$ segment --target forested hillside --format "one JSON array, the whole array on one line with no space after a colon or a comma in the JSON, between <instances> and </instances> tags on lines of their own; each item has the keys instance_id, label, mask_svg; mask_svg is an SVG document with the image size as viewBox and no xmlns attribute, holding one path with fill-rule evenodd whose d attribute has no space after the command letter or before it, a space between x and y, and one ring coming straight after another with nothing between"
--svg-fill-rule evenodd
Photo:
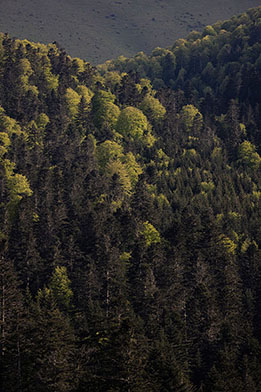
<instances>
[{"instance_id":1,"label":"forested hillside","mask_svg":"<svg viewBox=\"0 0 261 392\"><path fill-rule=\"evenodd\" d=\"M171 49L156 49L149 58L141 52L131 59L121 58L108 62L97 69L77 58L72 58L53 44L47 46L10 38L7 34L0 35L0 367L0 391L44 392L258 392L261 388L261 156L260 104L261 58L261 6L223 23L206 27L203 33L193 33L185 40L178 40Z\"/></svg>"}]
</instances>

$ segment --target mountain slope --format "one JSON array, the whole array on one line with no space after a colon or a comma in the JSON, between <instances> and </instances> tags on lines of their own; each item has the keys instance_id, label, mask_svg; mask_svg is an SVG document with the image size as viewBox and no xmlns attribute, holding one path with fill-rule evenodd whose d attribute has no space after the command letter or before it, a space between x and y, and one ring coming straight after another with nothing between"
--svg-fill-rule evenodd
<instances>
[{"instance_id":1,"label":"mountain slope","mask_svg":"<svg viewBox=\"0 0 261 392\"><path fill-rule=\"evenodd\" d=\"M260 80L260 44L258 39L261 7L206 30L203 34L177 41L172 50L157 49L150 59L140 53L133 59L107 63L98 70L78 58L73 59L53 44L47 46L10 38L2 33L0 41L0 241L1 390L34 392L37 384L37 391L138 391L210 391L255 392L261 386L260 351L261 322L260 315L261 201L260 98L256 87Z\"/></svg>"},{"instance_id":2,"label":"mountain slope","mask_svg":"<svg viewBox=\"0 0 261 392\"><path fill-rule=\"evenodd\" d=\"M169 87L176 90L180 88L186 92L186 99L193 100L204 107L204 102L211 100L215 97L216 101L213 107L217 113L226 111L229 99L238 99L240 103L259 100L260 80L260 42L261 38L260 23L260 6L223 23L219 22L211 26L206 26L203 33L193 32L185 39L180 39L176 41L171 49L156 48L150 57L141 52L131 58L120 57L116 60L111 60L100 66L101 71L110 71L117 70L121 72L138 72L141 77L148 77L153 83L154 89Z\"/></svg>"},{"instance_id":3,"label":"mountain slope","mask_svg":"<svg viewBox=\"0 0 261 392\"><path fill-rule=\"evenodd\" d=\"M251 7L255 7L260 4L258 0L219 0L219 2L210 2L206 0L195 1L141 0L124 1L104 0L79 0L75 1L46 0L42 2L31 0L8 0L2 8L0 18L0 31L7 32L12 36L33 41L45 43L56 41L72 56L80 57L95 64L101 63L108 59L115 58L122 54L130 56L141 50L150 53L156 45L165 47L171 45L177 38L184 37L193 29L201 30L205 25L229 18L233 15L238 14Z\"/></svg>"}]
</instances>

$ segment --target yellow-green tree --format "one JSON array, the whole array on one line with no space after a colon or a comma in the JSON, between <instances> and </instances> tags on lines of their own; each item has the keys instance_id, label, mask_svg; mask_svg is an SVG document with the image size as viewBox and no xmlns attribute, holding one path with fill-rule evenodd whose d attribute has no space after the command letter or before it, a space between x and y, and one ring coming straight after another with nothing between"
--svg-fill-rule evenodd
<instances>
[{"instance_id":1,"label":"yellow-green tree","mask_svg":"<svg viewBox=\"0 0 261 392\"><path fill-rule=\"evenodd\" d=\"M110 178L112 180L114 176L117 176L117 180L122 190L123 194L130 194L132 186L130 177L129 175L126 167L121 161L117 160L113 160L109 161L106 167L106 176ZM119 194L120 199L122 195Z\"/></svg>"},{"instance_id":2,"label":"yellow-green tree","mask_svg":"<svg viewBox=\"0 0 261 392\"><path fill-rule=\"evenodd\" d=\"M74 90L72 88L68 88L66 91L65 97L69 113L72 117L75 117L77 115L79 106L81 100L81 96Z\"/></svg>"},{"instance_id":3,"label":"yellow-green tree","mask_svg":"<svg viewBox=\"0 0 261 392\"><path fill-rule=\"evenodd\" d=\"M244 141L244 142L240 144L238 150L239 162L241 162L247 166L256 169L261 166L261 159L260 155L256 152L256 149L254 145L248 141Z\"/></svg>"},{"instance_id":4,"label":"yellow-green tree","mask_svg":"<svg viewBox=\"0 0 261 392\"><path fill-rule=\"evenodd\" d=\"M154 121L159 121L163 119L166 112L166 110L159 100L151 95L147 94L143 100L140 105L140 108L146 116Z\"/></svg>"},{"instance_id":5,"label":"yellow-green tree","mask_svg":"<svg viewBox=\"0 0 261 392\"><path fill-rule=\"evenodd\" d=\"M186 131L190 131L192 128L196 119L198 120L199 125L202 124L203 119L202 115L196 107L190 104L191 105L187 105L183 106L180 115L181 121Z\"/></svg>"},{"instance_id":6,"label":"yellow-green tree","mask_svg":"<svg viewBox=\"0 0 261 392\"><path fill-rule=\"evenodd\" d=\"M10 221L16 212L16 208L18 204L23 197L32 195L32 191L29 183L27 179L24 175L18 173L14 173L15 165L14 163L7 159L3 159L2 161L4 176L4 180L6 184L8 195L6 209L6 222Z\"/></svg>"},{"instance_id":7,"label":"yellow-green tree","mask_svg":"<svg viewBox=\"0 0 261 392\"><path fill-rule=\"evenodd\" d=\"M132 152L129 152L121 157L121 161L125 166L131 181L132 186L133 186L137 183L139 175L142 173L142 169L140 165L137 162Z\"/></svg>"},{"instance_id":8,"label":"yellow-green tree","mask_svg":"<svg viewBox=\"0 0 261 392\"><path fill-rule=\"evenodd\" d=\"M121 159L123 156L123 147L117 143L113 141L109 140L107 140L97 146L96 152L96 156L98 160L99 166L104 170L106 166L109 161Z\"/></svg>"},{"instance_id":9,"label":"yellow-green tree","mask_svg":"<svg viewBox=\"0 0 261 392\"><path fill-rule=\"evenodd\" d=\"M70 286L70 281L67 274L67 270L66 267L62 266L57 266L54 271L51 280L49 287L53 292L54 297L62 310L66 310L70 307L73 294L71 289Z\"/></svg>"},{"instance_id":10,"label":"yellow-green tree","mask_svg":"<svg viewBox=\"0 0 261 392\"><path fill-rule=\"evenodd\" d=\"M114 174L118 174L120 178L120 183L125 184L124 188L128 193L138 180L138 176L142 173L142 169L131 152L124 154L123 146L113 141L107 140L96 147L96 155L101 171L107 175L107 176L112 177ZM128 180L126 179L126 175L128 176Z\"/></svg>"},{"instance_id":11,"label":"yellow-green tree","mask_svg":"<svg viewBox=\"0 0 261 392\"><path fill-rule=\"evenodd\" d=\"M122 134L123 136L128 137L134 140L140 140L144 136L144 132L148 130L149 124L147 118L140 109L130 106L128 106L122 110L118 119L116 128L118 132Z\"/></svg>"},{"instance_id":12,"label":"yellow-green tree","mask_svg":"<svg viewBox=\"0 0 261 392\"><path fill-rule=\"evenodd\" d=\"M116 129L122 136L131 141L136 141L140 142L144 145L151 147L155 142L155 138L151 132L151 127L146 117L142 111L136 107L128 106L122 110L120 114L116 125Z\"/></svg>"},{"instance_id":13,"label":"yellow-green tree","mask_svg":"<svg viewBox=\"0 0 261 392\"><path fill-rule=\"evenodd\" d=\"M161 239L160 237L160 233L158 231L152 224L147 221L145 222L144 222L141 231L140 229L140 233L144 236L147 247L148 247L153 244L159 243Z\"/></svg>"},{"instance_id":14,"label":"yellow-green tree","mask_svg":"<svg viewBox=\"0 0 261 392\"><path fill-rule=\"evenodd\" d=\"M18 134L18 136L21 132L21 128L17 121L10 117L6 115L4 110L0 105L0 128L1 132L5 131L10 136L13 134Z\"/></svg>"},{"instance_id":15,"label":"yellow-green tree","mask_svg":"<svg viewBox=\"0 0 261 392\"><path fill-rule=\"evenodd\" d=\"M115 97L111 92L101 90L95 94L92 100L94 116L94 122L96 126L100 128L100 127L104 126L111 129L115 128L118 118L120 114L120 109L115 103L114 105Z\"/></svg>"},{"instance_id":16,"label":"yellow-green tree","mask_svg":"<svg viewBox=\"0 0 261 392\"><path fill-rule=\"evenodd\" d=\"M121 81L121 77L118 72L112 71L110 72L106 72L104 76L105 82L107 86L111 89L113 89L118 85L119 85Z\"/></svg>"},{"instance_id":17,"label":"yellow-green tree","mask_svg":"<svg viewBox=\"0 0 261 392\"><path fill-rule=\"evenodd\" d=\"M92 91L87 87L83 85L78 85L80 86L77 86L76 90L78 94L82 97L84 97L85 100L88 105L90 103L93 96L94 95Z\"/></svg>"},{"instance_id":18,"label":"yellow-green tree","mask_svg":"<svg viewBox=\"0 0 261 392\"><path fill-rule=\"evenodd\" d=\"M10 147L11 142L9 137L7 133L5 132L0 132L0 161L8 150L9 145Z\"/></svg>"}]
</instances>

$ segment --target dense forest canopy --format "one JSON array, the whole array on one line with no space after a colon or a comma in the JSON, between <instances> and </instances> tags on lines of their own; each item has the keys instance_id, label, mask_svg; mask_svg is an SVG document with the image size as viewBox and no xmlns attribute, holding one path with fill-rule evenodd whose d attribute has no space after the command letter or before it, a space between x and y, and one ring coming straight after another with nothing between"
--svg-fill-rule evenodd
<instances>
[{"instance_id":1,"label":"dense forest canopy","mask_svg":"<svg viewBox=\"0 0 261 392\"><path fill-rule=\"evenodd\" d=\"M117 392L258 392L261 388L261 225L261 132L260 128L261 54L261 6L224 22L209 26L201 33L193 32L185 39L176 41L170 49L156 48L150 57L141 52L129 59L122 57L105 63L97 68L78 58L72 58L54 44L46 45L11 38L6 34L0 34L0 359L1 391L42 392Z\"/></svg>"}]
</instances>

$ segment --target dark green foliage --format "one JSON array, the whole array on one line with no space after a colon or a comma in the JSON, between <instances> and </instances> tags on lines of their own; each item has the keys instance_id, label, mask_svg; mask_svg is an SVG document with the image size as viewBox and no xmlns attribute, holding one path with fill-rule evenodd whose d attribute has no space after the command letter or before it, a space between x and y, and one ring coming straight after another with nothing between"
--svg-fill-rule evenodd
<instances>
[{"instance_id":1,"label":"dark green foliage","mask_svg":"<svg viewBox=\"0 0 261 392\"><path fill-rule=\"evenodd\" d=\"M21 353L24 348L24 337L23 332L24 314L24 310L22 294L19 289L17 276L14 270L12 262L2 255L0 257L0 334L0 353L1 373L0 378L1 382L0 389L5 390L7 385L10 391L20 390L21 386L21 380L22 376L21 371Z\"/></svg>"},{"instance_id":2,"label":"dark green foliage","mask_svg":"<svg viewBox=\"0 0 261 392\"><path fill-rule=\"evenodd\" d=\"M54 45L41 45L0 36L0 331L1 391L43 392L143 392L169 391L184 392L257 392L261 387L261 316L261 266L261 207L260 54L260 7L223 23L207 26L202 34L194 32L185 40L178 40L171 49L156 48L150 57L141 52L132 59L112 61L100 67L100 73L81 59L72 59Z\"/></svg>"}]
</instances>

